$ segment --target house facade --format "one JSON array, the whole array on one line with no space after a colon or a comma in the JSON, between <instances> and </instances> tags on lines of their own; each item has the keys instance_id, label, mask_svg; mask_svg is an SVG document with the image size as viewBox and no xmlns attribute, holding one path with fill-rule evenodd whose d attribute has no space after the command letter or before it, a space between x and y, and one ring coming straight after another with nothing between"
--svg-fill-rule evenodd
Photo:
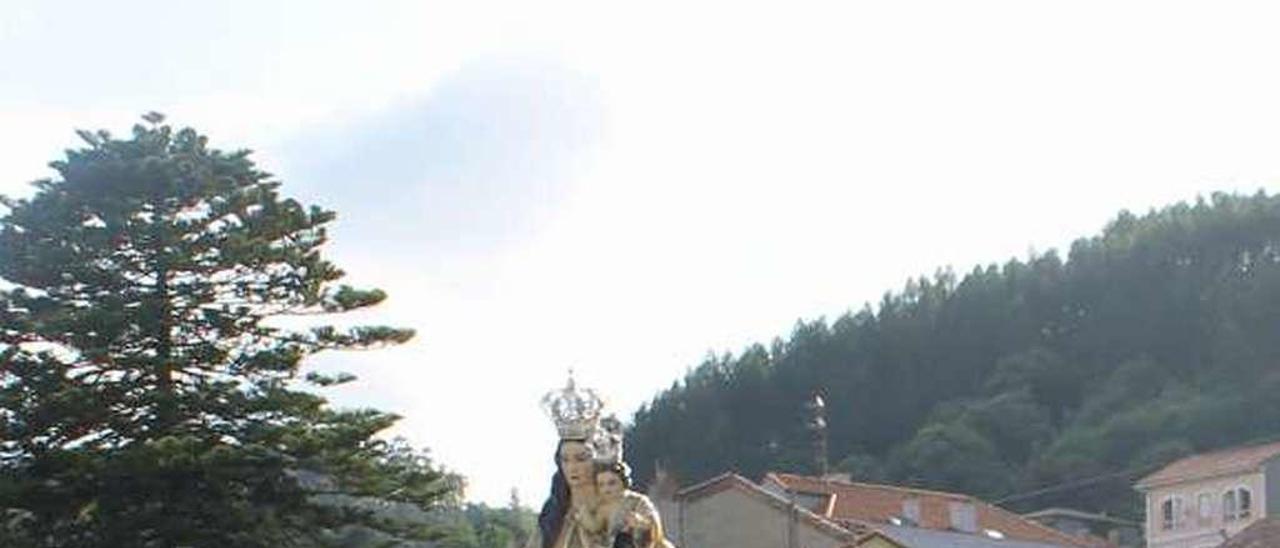
<instances>
[{"instance_id":1,"label":"house facade","mask_svg":"<svg viewBox=\"0 0 1280 548\"><path fill-rule=\"evenodd\" d=\"M1135 487L1144 494L1146 516L1144 527L1148 548L1206 548L1219 546L1251 525L1265 517L1280 515L1280 442L1262 445L1235 448L1188 457L1174 462L1139 481Z\"/></svg>"},{"instance_id":2,"label":"house facade","mask_svg":"<svg viewBox=\"0 0 1280 548\"><path fill-rule=\"evenodd\" d=\"M850 548L868 546L891 548L898 546L886 539L863 539L868 531L847 529L830 522L791 501L766 491L752 482L735 474L725 474L680 491L674 513L664 516L664 524L672 541L681 548L708 548L732 546L738 548Z\"/></svg>"}]
</instances>

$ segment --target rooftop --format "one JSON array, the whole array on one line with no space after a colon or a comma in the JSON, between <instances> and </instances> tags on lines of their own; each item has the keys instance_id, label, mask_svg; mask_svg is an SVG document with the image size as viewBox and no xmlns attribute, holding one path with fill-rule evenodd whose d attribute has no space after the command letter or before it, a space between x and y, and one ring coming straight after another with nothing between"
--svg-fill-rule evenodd
<instances>
[{"instance_id":1,"label":"rooftop","mask_svg":"<svg viewBox=\"0 0 1280 548\"><path fill-rule=\"evenodd\" d=\"M838 522L862 522L883 530L883 525L898 526L903 525L904 501L915 501L919 506L918 530L951 531L950 503L971 503L976 513L978 536L987 530L995 532L1012 541L1071 546L1105 546L1106 542L1099 538L1073 536L1056 530L968 495L887 485L859 483L782 473L768 473L762 483L766 485L771 483L788 491L812 495L826 495L825 499L813 510L818 514Z\"/></svg>"},{"instance_id":2,"label":"rooftop","mask_svg":"<svg viewBox=\"0 0 1280 548\"><path fill-rule=\"evenodd\" d=\"M1143 490L1165 485L1256 470L1268 461L1280 455L1280 441L1266 444L1231 448L1182 458L1143 478L1136 483L1136 489Z\"/></svg>"},{"instance_id":3,"label":"rooftop","mask_svg":"<svg viewBox=\"0 0 1280 548\"><path fill-rule=\"evenodd\" d=\"M1125 526L1140 527L1141 523L1114 517L1106 514L1099 514L1066 508L1058 508L1049 508L1025 514L1023 516L1030 519L1070 518L1085 521Z\"/></svg>"},{"instance_id":4,"label":"rooftop","mask_svg":"<svg viewBox=\"0 0 1280 548\"><path fill-rule=\"evenodd\" d=\"M1280 518L1272 517L1259 520L1252 524L1222 544L1219 548L1271 548L1280 545Z\"/></svg>"}]
</instances>

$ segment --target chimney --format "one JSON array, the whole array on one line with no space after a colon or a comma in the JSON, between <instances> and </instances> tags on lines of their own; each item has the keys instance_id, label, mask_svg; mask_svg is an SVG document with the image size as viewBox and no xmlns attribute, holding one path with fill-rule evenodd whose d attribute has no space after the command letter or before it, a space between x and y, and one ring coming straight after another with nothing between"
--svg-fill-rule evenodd
<instances>
[{"instance_id":1,"label":"chimney","mask_svg":"<svg viewBox=\"0 0 1280 548\"><path fill-rule=\"evenodd\" d=\"M950 501L949 508L951 528L956 531L967 533L976 533L978 529L977 523L976 506L972 501Z\"/></svg>"},{"instance_id":2,"label":"chimney","mask_svg":"<svg viewBox=\"0 0 1280 548\"><path fill-rule=\"evenodd\" d=\"M676 494L680 488L678 480L662 466L661 462L655 462L655 476L653 481L650 485L647 494L653 502L674 500Z\"/></svg>"}]
</instances>

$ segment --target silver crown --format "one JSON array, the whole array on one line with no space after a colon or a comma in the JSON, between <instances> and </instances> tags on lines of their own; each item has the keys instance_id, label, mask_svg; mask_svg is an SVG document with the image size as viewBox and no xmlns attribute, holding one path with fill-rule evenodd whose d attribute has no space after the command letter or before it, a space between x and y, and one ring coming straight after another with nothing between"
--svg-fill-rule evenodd
<instances>
[{"instance_id":1,"label":"silver crown","mask_svg":"<svg viewBox=\"0 0 1280 548\"><path fill-rule=\"evenodd\" d=\"M571 372L566 388L547 393L542 399L542 406L555 424L562 440L576 440L589 441L595 438L604 404L603 400L593 389L581 389L576 386Z\"/></svg>"},{"instance_id":2,"label":"silver crown","mask_svg":"<svg viewBox=\"0 0 1280 548\"><path fill-rule=\"evenodd\" d=\"M589 443L593 451L593 457L596 462L610 464L623 461L623 435L621 422L613 414L599 420L599 425Z\"/></svg>"}]
</instances>

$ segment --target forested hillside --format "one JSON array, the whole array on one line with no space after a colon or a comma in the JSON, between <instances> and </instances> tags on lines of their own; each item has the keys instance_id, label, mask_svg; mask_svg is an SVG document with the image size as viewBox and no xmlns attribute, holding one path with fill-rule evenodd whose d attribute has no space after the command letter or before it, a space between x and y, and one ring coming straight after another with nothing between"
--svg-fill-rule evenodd
<instances>
[{"instance_id":1,"label":"forested hillside","mask_svg":"<svg viewBox=\"0 0 1280 548\"><path fill-rule=\"evenodd\" d=\"M1137 517L1141 503L1130 482L1152 468L1182 454L1280 436L1280 196L1219 195L1138 216L1123 211L1097 236L1076 241L1065 257L1056 252L976 268L960 276L948 269L907 282L904 289L833 321L801 321L788 338L748 347L738 355L712 356L636 413L627 448L639 479L651 479L658 460L685 485L731 469L754 478L771 469L810 472L814 467L804 403L817 390L827 399L830 457L834 471L850 472L858 480L896 482L965 492L997 500L1051 486L1070 486L1037 496L1012 499L1006 505L1021 510L1060 505Z\"/></svg>"}]
</instances>

